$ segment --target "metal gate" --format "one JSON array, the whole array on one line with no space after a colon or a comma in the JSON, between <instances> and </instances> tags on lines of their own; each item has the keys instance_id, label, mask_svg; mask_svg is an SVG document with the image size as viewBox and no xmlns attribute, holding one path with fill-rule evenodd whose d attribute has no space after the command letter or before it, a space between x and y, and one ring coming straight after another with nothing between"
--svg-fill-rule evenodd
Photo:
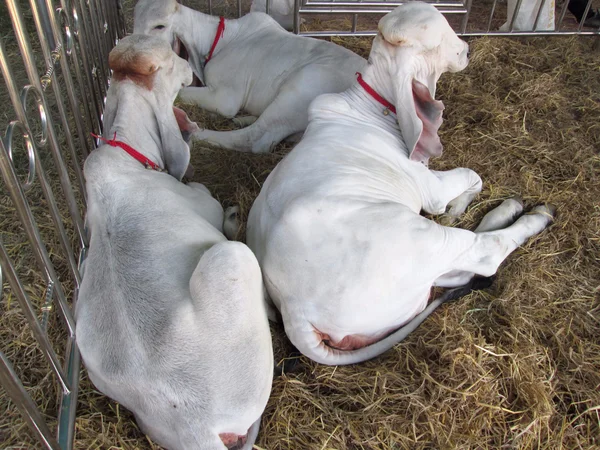
<instances>
[{"instance_id":1,"label":"metal gate","mask_svg":"<svg viewBox=\"0 0 600 450\"><path fill-rule=\"evenodd\" d=\"M73 310L81 277L81 266L85 258L88 241L84 218L86 204L82 164L88 153L96 147L89 132L101 133L102 116L109 75L108 54L125 30L118 0L5 0L5 11L0 9L0 24L5 35L0 41L0 67L7 91L0 91L0 201L2 226L0 230L0 331L14 337L0 340L0 382L6 395L2 396L6 418L11 409L8 399L19 409L36 438L50 449L72 449L80 366L80 357L74 342ZM31 395L37 386L27 368L29 360L43 358L47 364L46 378L51 377L49 386L56 386L56 392L42 392L45 397L56 397L54 408L41 408ZM21 328L27 328L21 338L17 336ZM23 343L32 337L31 344Z\"/></svg>"},{"instance_id":2,"label":"metal gate","mask_svg":"<svg viewBox=\"0 0 600 450\"><path fill-rule=\"evenodd\" d=\"M562 5L557 5L554 0L474 0L425 0L438 8L446 17L459 36L471 36L495 35L504 36L569 35L600 35L600 28L584 28L584 19L579 24L572 15L568 13L570 0L563 0ZM294 32L301 35L317 37L346 35L361 36L372 36L377 34L377 22L380 17L405 2L396 1L360 0L294 0ZM312 26L315 18L319 18L319 25L327 24L331 17L346 18L347 28L340 29L341 20L336 21L335 30L331 27L316 29ZM593 0L578 0L583 3L582 17L587 17L593 10L592 6ZM279 0L266 0L272 3Z\"/></svg>"}]
</instances>

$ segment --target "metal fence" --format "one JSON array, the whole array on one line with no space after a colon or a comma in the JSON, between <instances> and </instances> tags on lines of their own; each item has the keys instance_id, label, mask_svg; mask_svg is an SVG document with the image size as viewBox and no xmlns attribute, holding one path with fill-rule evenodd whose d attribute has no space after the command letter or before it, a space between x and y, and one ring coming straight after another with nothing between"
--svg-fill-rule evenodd
<instances>
[{"instance_id":1,"label":"metal fence","mask_svg":"<svg viewBox=\"0 0 600 450\"><path fill-rule=\"evenodd\" d=\"M457 34L464 36L479 36L488 35L511 36L560 35L600 35L600 28L584 28L584 19L579 22L568 12L570 0L563 0L562 4L557 5L554 0L476 0L438 0L428 2L433 4L447 17ZM349 35L360 36L371 36L377 34L376 26L379 17L403 3L398 1L342 0L294 0L294 33L314 37ZM346 16L348 27L344 30L339 29L339 21L335 22L335 29L314 29L310 19L319 18L319 25L326 24L328 17L341 17ZM587 17L589 12L593 12L593 0L586 0L582 17ZM278 0L266 0L271 3Z\"/></svg>"},{"instance_id":2,"label":"metal fence","mask_svg":"<svg viewBox=\"0 0 600 450\"><path fill-rule=\"evenodd\" d=\"M80 357L74 342L73 310L81 277L81 267L88 245L88 236L84 225L85 195L82 167L85 157L95 146L89 132L101 133L102 115L109 76L108 53L125 31L118 0L5 0L6 13L0 13L4 36L0 41L0 67L6 87L0 109L8 123L0 123L5 132L0 137L0 191L6 226L0 230L0 298L4 300L4 318L8 313L8 300L15 298L37 345L58 385L57 431L51 430L45 419L51 412L40 410L30 394L31 386L24 384L15 365L4 352L7 342L0 342L0 382L5 392L20 411L34 434L48 449L72 449L80 366ZM34 209L39 209L39 202L44 204L44 216L48 216L58 245L48 246L45 229L40 228ZM40 274L43 295L33 296L28 275L31 271ZM26 248L32 253L30 261L19 256ZM58 336L63 340L66 333L67 342L56 342ZM30 193L39 190L39 198Z\"/></svg>"}]
</instances>

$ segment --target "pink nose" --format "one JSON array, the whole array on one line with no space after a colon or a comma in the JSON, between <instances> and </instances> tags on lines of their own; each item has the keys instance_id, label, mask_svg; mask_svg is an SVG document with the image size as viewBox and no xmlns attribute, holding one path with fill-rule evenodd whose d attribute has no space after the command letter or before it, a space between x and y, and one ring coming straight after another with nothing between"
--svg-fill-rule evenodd
<instances>
[{"instance_id":1,"label":"pink nose","mask_svg":"<svg viewBox=\"0 0 600 450\"><path fill-rule=\"evenodd\" d=\"M238 435L234 433L220 433L219 436L225 446L230 450L236 450L241 449L247 440L247 433L244 435Z\"/></svg>"}]
</instances>

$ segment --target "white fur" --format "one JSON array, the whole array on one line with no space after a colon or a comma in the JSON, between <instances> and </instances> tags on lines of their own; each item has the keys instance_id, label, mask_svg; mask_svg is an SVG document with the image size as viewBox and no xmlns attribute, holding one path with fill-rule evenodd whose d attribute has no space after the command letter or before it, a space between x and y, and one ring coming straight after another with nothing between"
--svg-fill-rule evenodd
<instances>
[{"instance_id":1,"label":"white fur","mask_svg":"<svg viewBox=\"0 0 600 450\"><path fill-rule=\"evenodd\" d=\"M251 448L270 392L273 370L272 344L264 305L261 273L255 257L244 244L228 241L223 234L223 209L203 185L196 183L184 184L179 181L189 161L189 147L183 140L173 113L172 105L178 90L191 82L192 74L188 64L173 53L168 45L158 39L133 35L122 40L110 55L142 54L145 68L152 64L154 80L150 90L132 81L136 78L117 79L117 71L113 77L107 98L104 136L125 142L172 173L168 174L146 169L120 148L104 145L91 153L84 166L88 197L87 221L91 239L76 311L78 345L91 380L99 390L133 412L141 429L160 445L169 449L226 449L218 434L224 433L249 434L245 449Z\"/></svg>"},{"instance_id":2,"label":"white fur","mask_svg":"<svg viewBox=\"0 0 600 450\"><path fill-rule=\"evenodd\" d=\"M515 21L513 31L554 31L555 27L555 0L522 0L520 8ZM510 24L514 15L517 4L517 0L507 0L507 21L498 29L505 32L510 30ZM537 26L534 30L534 26L538 12L541 6L540 18Z\"/></svg>"},{"instance_id":3,"label":"white fur","mask_svg":"<svg viewBox=\"0 0 600 450\"><path fill-rule=\"evenodd\" d=\"M259 260L268 294L272 303L269 317L274 319L273 305L281 312L287 335L295 346L308 357L323 364L351 364L370 359L393 346L403 335L402 329L383 339L386 334L406 324L426 307L432 286L454 287L467 283L474 274L491 276L505 258L528 238L542 231L550 222L553 210L542 206L512 223L523 207L517 201L509 200L491 213L476 232L442 226L421 216L420 211L441 215L449 206L451 215L460 215L481 189L481 178L471 169L459 168L443 172L429 170L426 165L410 159L422 123L414 112L413 100L405 95L413 78L427 86L432 95L441 72L458 71L466 68L468 46L456 36L444 18L433 6L418 2L410 2L392 11L380 21L380 34L374 41L364 78L377 92L396 106L399 116L382 114L384 108L356 84L343 93L319 96L310 106L308 127L302 140L269 176L251 210L247 230L247 242ZM328 335L333 343L349 335L359 335L379 342L356 350L339 350L325 344L315 330Z\"/></svg>"},{"instance_id":4,"label":"white fur","mask_svg":"<svg viewBox=\"0 0 600 450\"><path fill-rule=\"evenodd\" d=\"M194 139L206 141L212 144L240 151L267 152L283 139L305 129L308 122L308 106L319 94L342 92L354 82L356 70L360 72L367 62L349 50L329 42L297 36L287 32L270 17L262 13L250 13L239 19L227 20L223 37L219 41L212 59L204 68L205 57L209 52L217 30L219 18L204 14L178 4L173 0L140 0L135 7L134 32L159 36L177 46L176 36L182 41L190 55L189 62L198 78L204 82L205 87L187 87L180 92L180 99L226 117L234 117L241 109L258 119L244 129L225 132L202 130L193 135Z\"/></svg>"}]
</instances>

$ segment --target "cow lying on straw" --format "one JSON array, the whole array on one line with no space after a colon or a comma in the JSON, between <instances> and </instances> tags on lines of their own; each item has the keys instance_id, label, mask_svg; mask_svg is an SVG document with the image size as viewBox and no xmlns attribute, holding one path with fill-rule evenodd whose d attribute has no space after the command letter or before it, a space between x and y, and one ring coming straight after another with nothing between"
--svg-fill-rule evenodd
<instances>
[{"instance_id":1,"label":"cow lying on straw","mask_svg":"<svg viewBox=\"0 0 600 450\"><path fill-rule=\"evenodd\" d=\"M252 448L270 391L273 373L272 345L263 298L261 273L254 254L242 243L227 241L223 234L223 209L202 184L180 182L191 156L178 124L188 133L194 130L183 111L171 107L179 89L193 81L188 63L176 55L167 44L156 38L133 35L122 40L110 53L109 64L114 73L108 94L104 124L106 144L91 153L84 166L89 206L87 220L92 237L76 311L77 341L92 382L98 389L133 412L142 430L167 449L193 449ZM225 229L235 229L235 224L225 223Z\"/></svg>"},{"instance_id":2,"label":"cow lying on straw","mask_svg":"<svg viewBox=\"0 0 600 450\"><path fill-rule=\"evenodd\" d=\"M308 106L315 97L324 93L342 92L353 84L354 74L365 66L366 61L349 50L325 41L301 37L288 33L270 17L262 13L251 13L236 20L223 20L191 9L179 4L174 0L140 0L135 7L134 32L159 36L173 45L174 50L189 57L189 62L196 76L205 86L187 87L180 92L180 97L184 102L194 103L207 110L228 117L234 117L241 109L252 115L246 128L230 131L199 130L193 134L193 139L240 151L267 152L285 138L303 131L308 123Z\"/></svg>"},{"instance_id":3,"label":"cow lying on straw","mask_svg":"<svg viewBox=\"0 0 600 450\"><path fill-rule=\"evenodd\" d=\"M309 124L302 140L270 174L251 210L247 231L247 241L259 260L270 301L280 310L288 338L303 354L318 362L331 365L357 363L377 356L399 342L413 326L402 328L412 320L421 321L433 308L426 309L432 286L455 287L467 283L474 275L491 276L506 257L529 238L547 228L555 212L553 207L538 206L522 217L523 203L509 198L486 216L475 232L442 226L421 216L420 211L441 215L449 206L449 214L459 217L482 188L480 176L465 167L442 172L427 169L428 158L441 155L442 147L437 133L444 104L434 99L436 82L443 71L458 72L468 65L468 45L457 37L444 18L432 5L411 1L381 18L369 59L370 63L354 85L344 93L319 96L309 108Z\"/></svg>"}]
</instances>

